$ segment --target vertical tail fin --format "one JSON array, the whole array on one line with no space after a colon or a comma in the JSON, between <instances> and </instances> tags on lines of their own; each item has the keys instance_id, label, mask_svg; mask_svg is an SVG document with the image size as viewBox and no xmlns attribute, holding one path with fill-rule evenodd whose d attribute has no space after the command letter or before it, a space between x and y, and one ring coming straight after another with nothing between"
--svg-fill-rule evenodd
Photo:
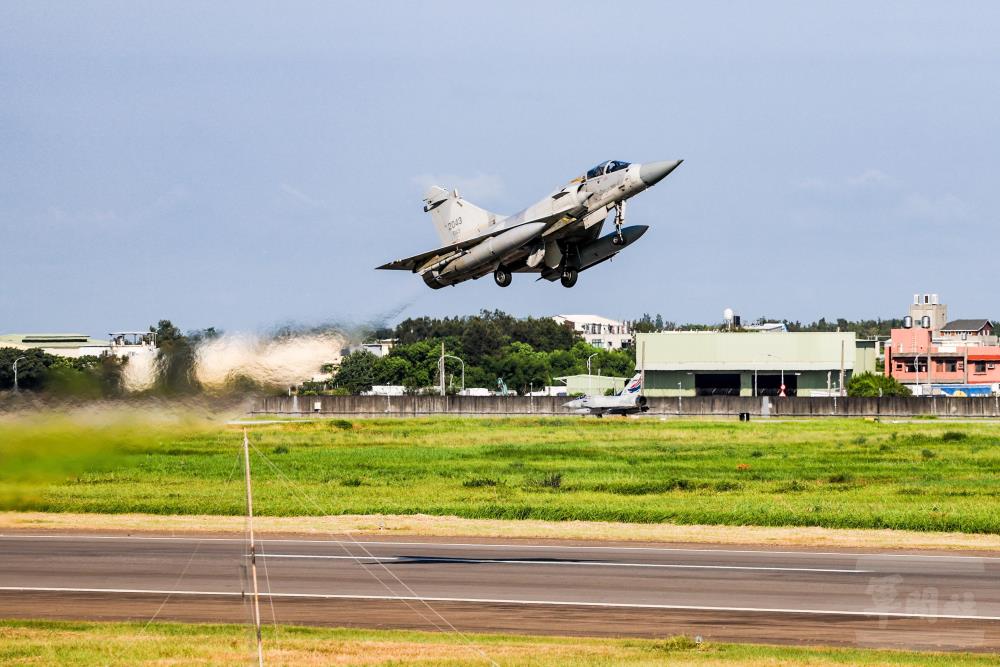
<instances>
[{"instance_id":1,"label":"vertical tail fin","mask_svg":"<svg viewBox=\"0 0 1000 667\"><path fill-rule=\"evenodd\" d=\"M482 234L501 217L477 206L461 198L457 191L449 192L438 186L431 186L424 196L424 210L430 214L436 230L443 244L451 244Z\"/></svg>"},{"instance_id":2,"label":"vertical tail fin","mask_svg":"<svg viewBox=\"0 0 1000 667\"><path fill-rule=\"evenodd\" d=\"M642 371L634 375L625 385L619 395L637 395L641 393L643 384L643 376Z\"/></svg>"}]
</instances>

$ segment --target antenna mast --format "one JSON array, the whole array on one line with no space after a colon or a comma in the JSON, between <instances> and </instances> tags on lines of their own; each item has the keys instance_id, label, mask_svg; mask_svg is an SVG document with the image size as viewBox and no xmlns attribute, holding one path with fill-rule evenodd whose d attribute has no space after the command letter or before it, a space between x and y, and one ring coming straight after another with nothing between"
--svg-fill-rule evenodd
<instances>
[{"instance_id":1,"label":"antenna mast","mask_svg":"<svg viewBox=\"0 0 1000 667\"><path fill-rule=\"evenodd\" d=\"M252 579L254 618L257 646L258 667L264 667L258 583L256 571L255 552L255 544L253 528L253 512L252 491L250 471L249 448L247 432L244 427L243 449L247 503L247 510L249 533L249 555Z\"/></svg>"}]
</instances>

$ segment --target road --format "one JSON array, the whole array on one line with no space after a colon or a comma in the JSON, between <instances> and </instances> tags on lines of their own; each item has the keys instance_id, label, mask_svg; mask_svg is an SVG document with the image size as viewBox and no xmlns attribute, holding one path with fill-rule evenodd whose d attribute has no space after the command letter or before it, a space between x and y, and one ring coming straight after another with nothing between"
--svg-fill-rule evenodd
<instances>
[{"instance_id":1,"label":"road","mask_svg":"<svg viewBox=\"0 0 1000 667\"><path fill-rule=\"evenodd\" d=\"M354 539L336 535L330 539L288 538L259 540L258 570L263 618L268 622L348 626L609 636L661 636L683 633L717 641L757 641L985 651L1000 651L1000 554L962 555L943 553L852 553L681 545L446 539ZM246 622L246 540L238 536L141 536L12 532L0 536L0 617Z\"/></svg>"}]
</instances>

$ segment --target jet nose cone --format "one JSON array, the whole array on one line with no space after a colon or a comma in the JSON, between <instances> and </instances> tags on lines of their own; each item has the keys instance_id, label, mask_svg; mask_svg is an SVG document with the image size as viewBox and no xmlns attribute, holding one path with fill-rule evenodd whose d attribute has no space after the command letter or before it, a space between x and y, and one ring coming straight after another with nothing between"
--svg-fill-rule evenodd
<instances>
[{"instance_id":1,"label":"jet nose cone","mask_svg":"<svg viewBox=\"0 0 1000 667\"><path fill-rule=\"evenodd\" d=\"M648 187L657 183L668 175L681 164L684 160L676 160L672 161L662 161L647 163L643 164L640 168L639 176L643 183Z\"/></svg>"}]
</instances>

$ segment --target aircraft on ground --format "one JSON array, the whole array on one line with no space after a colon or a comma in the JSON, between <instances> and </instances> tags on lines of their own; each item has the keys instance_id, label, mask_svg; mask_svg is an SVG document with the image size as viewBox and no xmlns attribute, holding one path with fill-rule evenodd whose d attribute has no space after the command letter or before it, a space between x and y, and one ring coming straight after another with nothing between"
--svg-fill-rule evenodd
<instances>
[{"instance_id":1,"label":"aircraft on ground","mask_svg":"<svg viewBox=\"0 0 1000 667\"><path fill-rule=\"evenodd\" d=\"M642 395L643 383L643 373L640 371L629 381L616 396L590 395L569 401L563 405L578 414L591 414L601 417L606 414L627 416L631 414L644 412L648 410L646 397Z\"/></svg>"},{"instance_id":2,"label":"aircraft on ground","mask_svg":"<svg viewBox=\"0 0 1000 667\"><path fill-rule=\"evenodd\" d=\"M424 212L430 212L443 247L376 267L389 270L407 270L420 275L428 286L435 289L492 274L500 287L511 285L513 273L536 273L550 281L560 280L564 287L575 286L580 272L609 259L643 235L648 227L640 225L625 227L625 206L628 199L659 182L680 165L682 160L632 164L616 160L603 162L540 201L512 216L503 216L485 210L462 198L457 190L450 191L432 185L424 196ZM600 237L603 224L612 210L615 214L613 233Z\"/></svg>"}]
</instances>

